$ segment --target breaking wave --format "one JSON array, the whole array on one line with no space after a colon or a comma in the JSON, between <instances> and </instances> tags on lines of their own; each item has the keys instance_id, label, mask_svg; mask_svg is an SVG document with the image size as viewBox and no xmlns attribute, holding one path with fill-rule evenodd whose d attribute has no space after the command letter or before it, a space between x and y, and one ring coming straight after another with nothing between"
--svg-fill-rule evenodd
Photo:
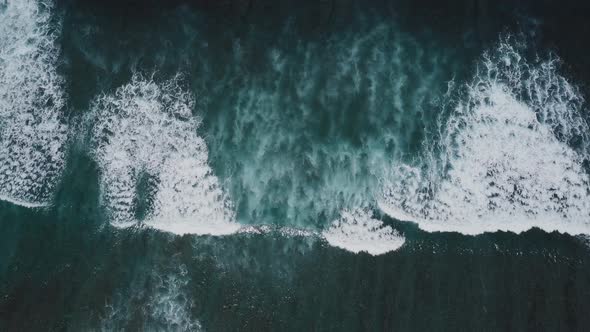
<instances>
[{"instance_id":1,"label":"breaking wave","mask_svg":"<svg viewBox=\"0 0 590 332\"><path fill-rule=\"evenodd\" d=\"M191 113L196 103L191 94L182 89L179 76L159 84L136 73L129 84L116 90L114 94L104 94L95 99L92 105L93 124L91 132L92 137L93 155L99 166L101 177L101 194L112 224L119 227L143 225L176 234L225 235L236 233L264 234L274 232L286 237L297 236L308 236L324 238L330 244L356 253L362 251L377 255L396 249L403 244L403 239L389 227L382 227L381 222L371 218L370 213L361 211L343 212L342 218L321 234L312 230L284 227L241 225L236 222L231 202L223 192L219 181L207 163L207 147L205 141L196 134L201 120Z\"/></svg>"},{"instance_id":2,"label":"breaking wave","mask_svg":"<svg viewBox=\"0 0 590 332\"><path fill-rule=\"evenodd\" d=\"M61 112L65 105L65 98L62 87L63 81L56 71L59 51L55 44L56 34L51 25L50 19L51 3L42 1L21 0L8 1L0 7L0 199L20 205L31 207L44 206L51 203L53 193L64 167L65 161L65 143L68 136L67 129Z\"/></svg>"},{"instance_id":3,"label":"breaking wave","mask_svg":"<svg viewBox=\"0 0 590 332\"><path fill-rule=\"evenodd\" d=\"M375 219L371 210L367 208L358 208L354 209L341 211L340 217L332 222L327 228L320 232L308 229L295 228L283 226L260 225L256 226L243 226L238 233L243 234L269 234L278 235L285 238L291 238L304 237L312 239L319 239L332 246L354 253L364 252L374 256L381 255L399 249L405 242L404 236L389 226L384 225L382 221Z\"/></svg>"},{"instance_id":4,"label":"breaking wave","mask_svg":"<svg viewBox=\"0 0 590 332\"><path fill-rule=\"evenodd\" d=\"M385 182L384 191L379 204L382 210L397 219L414 221L426 231L453 231L470 234L501 230L520 232L536 227L549 231L557 231L575 234L590 233L590 192L588 174L584 166L588 159L588 143L589 127L584 118L583 99L577 89L558 73L559 61L554 58L529 62L522 56L524 47L507 40L500 43L497 49L484 55L473 81L466 85L453 106L452 114L440 127L441 134L437 143L428 145L428 152L413 164L402 163L395 167Z\"/></svg>"},{"instance_id":5,"label":"breaking wave","mask_svg":"<svg viewBox=\"0 0 590 332\"><path fill-rule=\"evenodd\" d=\"M235 232L239 227L235 222L231 204L222 191L218 180L207 163L208 150L204 140L196 134L201 119L191 114L195 101L191 94L181 88L178 77L160 84L135 74L130 83L121 87L112 95L101 95L93 102L92 109L95 116L92 132L94 155L100 167L102 196L113 225L124 227L141 223L159 229L179 234L187 233L221 235ZM144 205L142 217L140 207Z\"/></svg>"}]
</instances>

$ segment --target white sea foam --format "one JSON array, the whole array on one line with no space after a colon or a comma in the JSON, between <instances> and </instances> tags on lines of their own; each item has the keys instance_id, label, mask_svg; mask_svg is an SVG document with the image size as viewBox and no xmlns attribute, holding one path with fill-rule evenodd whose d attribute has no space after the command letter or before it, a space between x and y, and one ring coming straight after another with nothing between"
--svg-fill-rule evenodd
<instances>
[{"instance_id":1,"label":"white sea foam","mask_svg":"<svg viewBox=\"0 0 590 332\"><path fill-rule=\"evenodd\" d=\"M317 237L318 233L315 231L307 229L288 227L283 226L279 227L271 225L248 225L240 228L238 233L245 234L259 234L257 235L274 233L280 235L284 237Z\"/></svg>"},{"instance_id":2,"label":"white sea foam","mask_svg":"<svg viewBox=\"0 0 590 332\"><path fill-rule=\"evenodd\" d=\"M64 123L61 112L65 104L61 77L56 73L56 68L59 52L55 44L56 35L50 24L50 14L51 6L49 2L29 0L8 0L0 9L0 199L28 207L44 206L51 203L52 195L64 167L65 151L65 142L67 138L67 129Z\"/></svg>"},{"instance_id":3,"label":"white sea foam","mask_svg":"<svg viewBox=\"0 0 590 332\"><path fill-rule=\"evenodd\" d=\"M203 139L196 134L200 120L191 114L195 104L193 97L179 86L178 78L159 84L135 74L130 83L120 88L112 95L101 95L93 104L95 123L93 128L94 154L101 170L101 182L102 196L110 214L112 225L124 227L137 224L138 187L141 177L147 178L150 185L145 194L149 206L143 223L151 227L178 234L205 234L220 235L234 233L240 226L234 222L234 214L230 203L222 191L218 180L207 163L207 147Z\"/></svg>"},{"instance_id":4,"label":"white sea foam","mask_svg":"<svg viewBox=\"0 0 590 332\"><path fill-rule=\"evenodd\" d=\"M331 226L326 230L322 232L322 236L333 246L341 248L354 253L366 252L372 255L379 255L399 249L405 242L405 238L389 226L384 226L382 222L372 217L372 212L362 209L357 209L349 211L347 210L341 212L341 218L333 222Z\"/></svg>"},{"instance_id":5,"label":"white sea foam","mask_svg":"<svg viewBox=\"0 0 590 332\"><path fill-rule=\"evenodd\" d=\"M587 158L587 136L590 132L582 114L583 101L576 89L557 73L557 61L553 59L537 63L526 63L516 47L504 42L494 52L485 55L473 82L466 86L466 93L456 105L453 113L441 128L440 144L430 146L429 152L414 165L401 164L394 168L390 178L385 181L385 189L380 204L382 210L397 219L415 221L426 231L453 231L470 234L501 230L521 232L536 226L550 232L554 230L575 234L590 233L590 192L588 175L582 165Z\"/></svg>"},{"instance_id":6,"label":"white sea foam","mask_svg":"<svg viewBox=\"0 0 590 332\"><path fill-rule=\"evenodd\" d=\"M347 210L342 211L340 218L332 222L328 228L320 232L314 230L282 226L262 225L252 225L240 227L238 234L266 235L273 234L287 238L295 238L299 237L312 238L323 240L330 245L351 252L356 253L365 252L375 256L399 249L405 243L405 238L395 230L388 226L384 226L382 222L373 218L371 210L358 208L359 209Z\"/></svg>"}]
</instances>

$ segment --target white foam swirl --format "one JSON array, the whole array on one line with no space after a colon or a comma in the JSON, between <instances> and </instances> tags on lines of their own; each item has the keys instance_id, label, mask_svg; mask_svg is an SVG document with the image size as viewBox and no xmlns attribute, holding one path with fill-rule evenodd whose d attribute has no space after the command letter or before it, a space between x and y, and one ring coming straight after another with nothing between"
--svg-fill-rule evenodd
<instances>
[{"instance_id":1,"label":"white foam swirl","mask_svg":"<svg viewBox=\"0 0 590 332\"><path fill-rule=\"evenodd\" d=\"M394 168L392 176L386 183L380 206L385 212L398 219L416 221L421 228L430 231L454 231L471 234L500 230L519 232L538 227L548 231L590 234L590 192L588 175L582 166L586 155L588 127L581 114L583 101L576 89L557 73L557 60L529 64L520 55L516 47L503 42L494 53L485 55L474 81L467 86L466 97L456 105L455 111L441 128L442 136L439 146L431 146L431 152L415 165L401 165Z\"/></svg>"},{"instance_id":2,"label":"white foam swirl","mask_svg":"<svg viewBox=\"0 0 590 332\"><path fill-rule=\"evenodd\" d=\"M96 118L93 133L96 159L100 167L102 195L110 212L112 224L125 227L138 223L136 216L138 195L137 188L142 177L147 177L151 185L146 194L149 206L144 223L152 227L178 234L188 233L221 235L235 232L240 226L233 221L234 213L207 161L207 147L203 139L196 134L200 119L192 115L194 98L179 86L177 78L160 84L136 74L130 83L121 87L112 95L100 95L92 105Z\"/></svg>"},{"instance_id":3,"label":"white foam swirl","mask_svg":"<svg viewBox=\"0 0 590 332\"><path fill-rule=\"evenodd\" d=\"M59 53L55 43L56 35L50 24L50 15L51 5L47 2L39 2L30 0L6 1L0 9L0 199L30 207L42 206L50 204L53 192L64 167L65 148L64 144L67 139L67 132L61 112L65 104L61 78L55 70Z\"/></svg>"}]
</instances>

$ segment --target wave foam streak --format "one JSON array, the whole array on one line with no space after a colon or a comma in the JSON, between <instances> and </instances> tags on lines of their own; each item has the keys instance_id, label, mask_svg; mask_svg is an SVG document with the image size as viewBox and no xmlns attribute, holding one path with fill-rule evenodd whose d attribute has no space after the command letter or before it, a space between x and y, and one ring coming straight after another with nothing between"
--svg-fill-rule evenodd
<instances>
[{"instance_id":1,"label":"wave foam streak","mask_svg":"<svg viewBox=\"0 0 590 332\"><path fill-rule=\"evenodd\" d=\"M29 0L9 1L0 9L0 199L31 207L48 205L65 163L65 144L68 134L61 112L65 104L61 78L57 73L56 68L59 52L55 44L56 35L51 26L50 17L50 3Z\"/></svg>"},{"instance_id":2,"label":"wave foam streak","mask_svg":"<svg viewBox=\"0 0 590 332\"><path fill-rule=\"evenodd\" d=\"M468 234L476 234L488 231L505 230L520 232L534 227L571 233L590 233L589 178L582 164L587 160L588 126L581 114L583 101L576 89L557 73L557 60L528 64L513 45L502 43L495 53L485 55L474 81L466 87L466 98L457 103L452 115L441 128L442 135L439 145L430 147L430 152L416 165L402 165L395 167L387 184L380 205L385 212L399 219L416 221L423 229L431 231L456 231Z\"/></svg>"},{"instance_id":3,"label":"wave foam streak","mask_svg":"<svg viewBox=\"0 0 590 332\"><path fill-rule=\"evenodd\" d=\"M192 115L194 98L179 86L178 78L159 84L135 75L130 83L120 88L112 95L103 95L97 98L92 107L96 117L93 129L94 153L101 170L101 181L102 195L111 215L111 222L119 227L137 224L140 193L148 205L143 222L152 227L178 234L188 233L221 235L235 232L239 225L233 222L234 217L230 204L207 163L207 147L203 139L196 134L200 119ZM139 189L141 182L147 183L146 188Z\"/></svg>"},{"instance_id":4,"label":"wave foam streak","mask_svg":"<svg viewBox=\"0 0 590 332\"><path fill-rule=\"evenodd\" d=\"M175 271L153 272L148 276L138 275L128 289L121 289L121 291L128 294L116 294L114 303L107 305L105 317L102 318L99 330L104 331L131 329L139 329L145 331L202 331L203 329L200 322L192 317L193 301L188 294L187 286L189 285L190 280L186 266L180 265ZM145 305L137 306L138 302Z\"/></svg>"}]
</instances>

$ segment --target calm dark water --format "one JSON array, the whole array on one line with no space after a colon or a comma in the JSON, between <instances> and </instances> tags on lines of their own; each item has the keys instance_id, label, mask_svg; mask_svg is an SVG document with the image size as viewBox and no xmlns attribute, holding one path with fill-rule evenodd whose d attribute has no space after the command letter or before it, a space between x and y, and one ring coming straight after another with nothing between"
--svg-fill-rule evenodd
<instances>
[{"instance_id":1,"label":"calm dark water","mask_svg":"<svg viewBox=\"0 0 590 332\"><path fill-rule=\"evenodd\" d=\"M586 331L590 325L590 241L588 159L586 102L590 65L585 46L587 4L574 1L489 2L485 1L422 2L286 1L66 1L0 0L0 131L0 164L0 331L143 331L309 331L503 331L540 330ZM382 254L355 253L354 244L331 241L325 232L346 211L365 211L394 231L400 244ZM401 165L433 175L415 183L394 169ZM362 238L364 252L376 248L384 238ZM390 211L395 208L413 217L404 219ZM476 200L482 191L489 195L482 204ZM254 228L236 232L230 229L235 225ZM559 56L560 65L548 65Z\"/></svg>"}]
</instances>

